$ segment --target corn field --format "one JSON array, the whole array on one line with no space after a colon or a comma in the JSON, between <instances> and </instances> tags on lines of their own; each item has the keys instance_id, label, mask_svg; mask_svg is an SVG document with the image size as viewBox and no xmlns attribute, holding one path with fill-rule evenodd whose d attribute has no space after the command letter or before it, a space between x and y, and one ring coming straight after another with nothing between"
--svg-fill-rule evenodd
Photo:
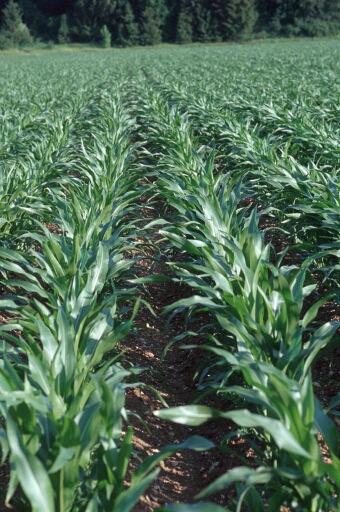
<instances>
[{"instance_id":1,"label":"corn field","mask_svg":"<svg viewBox=\"0 0 340 512\"><path fill-rule=\"evenodd\" d=\"M138 504L154 481L162 483L160 468L172 454L201 452L214 463L212 452L220 449L227 460L235 449L239 462L198 488L190 503L161 500L151 510L162 512L340 512L340 387L326 385L332 374L317 372L320 361L339 369L339 319L340 191L338 177L340 164L339 41L321 41L75 52L42 52L35 55L1 56L0 64L0 394L1 511L66 512L125 512L151 509ZM154 383L152 392L159 398L159 406L152 411L160 425L184 424L187 433L180 441L141 455L134 444L134 411L125 400L131 390L148 388L143 375L152 369L129 363L126 349L132 350L141 316L146 310L165 325L180 324L180 330L162 350L164 368L169 353L176 351L193 360L195 401L190 403L161 394ZM219 441L199 434L200 426L211 421L230 426ZM153 308L152 284L162 287L165 307ZM247 444L253 456L237 453L236 438ZM169 282L181 292L174 302L166 295ZM139 271L144 261L148 261L147 271ZM223 491L223 501L214 499Z\"/></svg>"}]
</instances>

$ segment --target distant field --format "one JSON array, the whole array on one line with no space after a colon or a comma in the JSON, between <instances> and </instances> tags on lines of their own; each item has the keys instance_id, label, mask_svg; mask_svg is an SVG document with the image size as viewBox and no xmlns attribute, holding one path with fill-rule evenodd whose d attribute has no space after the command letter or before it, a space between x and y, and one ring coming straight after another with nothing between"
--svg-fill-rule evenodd
<instances>
[{"instance_id":1,"label":"distant field","mask_svg":"<svg viewBox=\"0 0 340 512\"><path fill-rule=\"evenodd\" d=\"M340 388L339 306L340 202L340 40L314 40L102 50L86 48L0 54L0 446L4 461L0 470L0 511L13 503L16 511L51 512L137 512L157 510L164 512L280 511L327 512L339 510L340 476L339 420ZM174 503L191 503L184 508Z\"/></svg>"}]
</instances>

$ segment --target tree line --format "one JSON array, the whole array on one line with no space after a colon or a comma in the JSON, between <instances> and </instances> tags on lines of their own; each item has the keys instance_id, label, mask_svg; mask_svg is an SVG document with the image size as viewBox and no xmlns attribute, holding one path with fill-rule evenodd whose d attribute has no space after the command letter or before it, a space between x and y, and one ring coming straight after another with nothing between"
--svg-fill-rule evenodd
<instances>
[{"instance_id":1,"label":"tree line","mask_svg":"<svg viewBox=\"0 0 340 512\"><path fill-rule=\"evenodd\" d=\"M75 42L100 43L104 46L117 46L150 45L166 42L186 43L193 42L211 42L248 39L252 37L281 36L313 36L338 34L340 30L340 0L72 0L0 0L0 47L4 47L6 41L16 45L25 44L34 39L62 43Z\"/></svg>"}]
</instances>

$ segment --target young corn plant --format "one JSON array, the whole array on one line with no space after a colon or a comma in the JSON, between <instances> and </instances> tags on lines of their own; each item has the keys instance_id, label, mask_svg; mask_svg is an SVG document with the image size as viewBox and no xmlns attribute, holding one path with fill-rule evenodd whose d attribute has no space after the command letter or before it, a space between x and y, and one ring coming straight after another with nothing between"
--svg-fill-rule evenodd
<instances>
[{"instance_id":1,"label":"young corn plant","mask_svg":"<svg viewBox=\"0 0 340 512\"><path fill-rule=\"evenodd\" d=\"M1 299L1 306L10 319L0 327L3 340L1 364L1 412L5 422L1 438L3 461L9 456L12 468L7 497L8 504L19 484L34 511L131 510L156 474L153 463L144 465L127 490L125 485L128 464L132 451L132 429L123 430L125 380L135 372L125 370L117 361L117 343L125 337L131 327L136 308L129 318L124 316L122 306L133 302L133 290L117 290L121 276L131 265L122 255L131 245L133 222L127 220L136 191L136 174L130 166L130 156L133 146L128 149L127 129L120 131L111 126L102 136L103 144L96 143L91 158L85 147L80 167L87 182L77 198L71 191L63 192L69 202L63 204L61 193L54 198L54 209L59 212L58 223L60 234L53 234L42 224L38 224L40 233L26 233L23 238L32 240L37 248L26 256L9 249L1 249L2 272L9 295ZM120 148L110 152L109 140L113 133Z\"/></svg>"},{"instance_id":2,"label":"young corn plant","mask_svg":"<svg viewBox=\"0 0 340 512\"><path fill-rule=\"evenodd\" d=\"M233 184L233 180L227 176L215 175L212 155L204 161L202 157L195 149L187 122L180 119L175 113L170 113L167 121L169 142L166 154L161 162L159 185L163 197L178 214L175 223L166 225L160 232L169 239L174 247L192 256L192 261L173 265L180 279L204 294L179 301L167 309L204 307L212 311L223 329L234 335L240 351L243 345L249 349L256 359L272 363L292 377L303 378L318 351L329 342L337 328L336 322L326 324L310 336L310 325L316 317L319 308L328 298L323 298L304 311L305 300L315 288L314 284L305 285L308 261L300 268L272 264L270 244L265 244L263 234L258 227L258 215L254 209L248 214L246 208L241 208L242 188ZM170 139L171 129L176 133Z\"/></svg>"},{"instance_id":3,"label":"young corn plant","mask_svg":"<svg viewBox=\"0 0 340 512\"><path fill-rule=\"evenodd\" d=\"M282 119L282 115L275 112L272 105L251 106L243 105L227 102L227 111L218 101L215 103L187 92L185 88L171 87L156 83L156 87L168 105L176 107L182 117L187 117L195 128L193 132L200 143L214 148L220 168L228 169L229 173L247 183L247 193L280 222L286 233L301 249L311 252L331 247L336 250L339 227L339 189L337 185L338 170L336 166L339 156L333 128L327 128L328 137L320 127L323 137L317 136L316 129L311 127L311 121L304 126L295 127L301 120L295 118L293 112L288 113L289 121ZM310 148L310 156L306 161L306 144L310 145L313 141L315 147ZM268 129L268 118L274 123L272 128L265 137L263 131ZM294 135L295 131L303 133L300 137ZM313 136L307 130L314 130Z\"/></svg>"},{"instance_id":4,"label":"young corn plant","mask_svg":"<svg viewBox=\"0 0 340 512\"><path fill-rule=\"evenodd\" d=\"M201 405L185 406L157 411L157 416L182 424L196 426L217 418L229 419L242 428L241 432L236 431L234 435L246 436L245 429L249 429L249 442L255 453L253 464L256 468L247 465L235 468L222 475L197 496L198 501L235 484L238 490L236 499L231 501L237 510L273 511L285 507L304 511L325 511L336 510L339 505L338 495L340 486L339 473L340 466L338 433L336 427L323 411L314 395L310 372L302 384L286 377L283 372L271 365L258 363L248 356L241 353L235 355L222 349L206 347L231 364L234 370L241 372L246 386L219 387L217 391L219 395L231 399L236 396L248 405L248 409L238 409L224 412ZM329 451L329 461L325 461L315 432L321 432Z\"/></svg>"},{"instance_id":5,"label":"young corn plant","mask_svg":"<svg viewBox=\"0 0 340 512\"><path fill-rule=\"evenodd\" d=\"M7 323L2 328L5 342L1 367L1 412L5 419L5 428L2 432L3 458L9 454L12 467L11 478L7 498L8 503L19 483L34 510L58 511L81 510L130 510L138 498L138 489L143 491L155 474L147 470L136 483L137 488L126 491L124 485L128 462L132 450L130 429L123 436L122 415L124 418L124 381L131 374L115 362L117 355L116 343L126 335L131 325L132 318L124 320L119 312L119 291L103 295L103 289L106 282L122 270L115 254L110 254L108 245L100 244L96 254L81 249L81 261L75 259L71 247L64 242L63 247L54 240L54 248L64 255L62 268L46 242L42 247L41 260L42 273L23 260L18 265L18 254L6 253L6 266L21 272L25 277L23 282L9 282L8 286L17 286L35 295L28 301L19 297L14 301L4 299L6 310L15 315L15 323ZM121 499L126 504L119 508Z\"/></svg>"},{"instance_id":6,"label":"young corn plant","mask_svg":"<svg viewBox=\"0 0 340 512\"><path fill-rule=\"evenodd\" d=\"M330 342L337 328L337 323L328 323L311 333L310 326L325 298L303 312L304 300L315 289L314 285L305 285L307 262L300 268L282 266L271 261L271 246L264 243L264 238L258 227L258 217L255 210L249 212L240 206L241 193L226 176L215 176L212 157L205 161L195 147L188 122L170 111L167 122L167 132L163 131L158 144L164 148L165 154L161 164L159 185L162 195L177 213L175 224L166 223L161 232L176 248L192 257L190 262L173 265L179 278L201 293L188 299L183 299L168 307L166 311L198 307L214 315L222 328L227 334L227 352L219 338L219 347L211 347L211 351L227 363L235 357L246 357L248 363L240 367L246 388L218 388L220 393L232 393L257 405L255 413L247 409L221 413L202 406L186 406L156 413L162 418L194 426L219 415L232 420L240 426L259 430L258 436L263 442L262 466L256 471L242 468L221 478L206 491L212 493L232 483L249 481L238 502L239 508L251 488L251 500L254 500L254 483L273 484L268 495L262 496L256 494L258 502L270 500L270 507L296 504L302 510L326 510L335 504L339 481L336 476L339 467L336 430L317 403L311 384L310 367L318 352ZM332 452L332 465L324 464L316 435L316 431L321 431ZM279 481L281 486L281 493L274 493ZM319 425L318 419L322 418L323 427ZM251 365L257 370L250 373Z\"/></svg>"}]
</instances>

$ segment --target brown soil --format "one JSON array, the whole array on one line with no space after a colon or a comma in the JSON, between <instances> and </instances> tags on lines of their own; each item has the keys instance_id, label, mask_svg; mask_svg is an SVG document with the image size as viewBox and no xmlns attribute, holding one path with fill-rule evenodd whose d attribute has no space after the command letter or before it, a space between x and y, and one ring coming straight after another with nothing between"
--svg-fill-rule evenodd
<instances>
[{"instance_id":1,"label":"brown soil","mask_svg":"<svg viewBox=\"0 0 340 512\"><path fill-rule=\"evenodd\" d=\"M151 305L157 315L155 318L147 309L140 313L136 322L137 331L124 342L126 353L124 359L135 366L147 368L140 378L144 383L156 389L170 406L178 406L192 403L198 396L194 381L194 374L198 365L199 351L183 351L180 347L180 343L174 345L164 358L162 352L170 341L183 331L183 319L175 317L170 326L166 324L166 319L161 314L163 307L181 298L191 295L191 290L170 281L165 283L150 285L145 289L145 298ZM236 464L236 459L224 454L218 448L203 452L184 451L177 453L161 463L161 473L135 508L133 512L149 512L164 504L173 502L192 503L196 494L217 477ZM134 427L134 441L136 450L141 458L156 453L167 444L180 443L191 435L201 435L211 440L218 446L226 434L231 430L232 426L225 421L211 422L199 428L192 428L163 421L154 416L153 411L164 407L153 391L146 388L130 390L127 395L127 408L141 417L131 417L129 421ZM150 259L139 261L137 275L150 275ZM211 498L215 503L226 504L226 493L221 493ZM166 261L161 261L153 271L162 274L167 272ZM212 398L203 403L217 407L222 405Z\"/></svg>"},{"instance_id":2,"label":"brown soil","mask_svg":"<svg viewBox=\"0 0 340 512\"><path fill-rule=\"evenodd\" d=\"M217 448L204 453L185 451L174 455L161 464L161 471L156 481L148 490L135 508L133 512L151 512L161 505L174 502L193 503L196 495L211 482L226 471L241 463L236 455L224 454L218 447L225 436L234 428L226 422L212 422L195 429L159 420L154 416L153 411L162 408L162 404L150 390L144 389L129 390L127 397L127 408L139 415L141 419L130 418L135 431L134 442L139 456L156 453L167 444L179 443L193 434L205 436L216 444ZM171 281L165 283L146 286L144 298L149 302L156 313L156 318L147 310L140 314L136 323L137 332L124 341L124 345L127 349L125 359L135 366L147 367L141 379L144 383L157 389L170 406L177 406L191 403L198 398L194 377L200 362L204 356L199 350L183 351L180 347L180 343L174 344L164 359L162 356L163 350L172 339L184 330L184 318L176 317L169 326L161 313L164 307L179 299L192 295L192 290ZM313 374L316 392L325 406L339 389L335 381L340 382L340 351L336 350L322 355L317 362ZM164 274L168 273L168 268L164 259L153 266L151 253L148 258L139 261L136 271L137 275ZM322 323L338 317L339 309L331 301L321 309L316 322ZM248 463L252 465L253 453L241 437L235 443L236 453L248 459ZM228 505L229 490L208 499L222 505ZM204 400L205 404L224 409L228 406L215 397ZM285 240L279 236L280 251L285 245Z\"/></svg>"},{"instance_id":3,"label":"brown soil","mask_svg":"<svg viewBox=\"0 0 340 512\"><path fill-rule=\"evenodd\" d=\"M9 479L9 468L6 463L6 465L2 465L0 468L0 510L1 512L5 512L9 510L7 507L5 507L4 501L6 493L6 491Z\"/></svg>"},{"instance_id":4,"label":"brown soil","mask_svg":"<svg viewBox=\"0 0 340 512\"><path fill-rule=\"evenodd\" d=\"M161 313L164 307L181 298L192 295L191 290L172 281L144 286L143 296L151 305L156 314L154 317L146 308L141 310L136 321L136 328L122 344L125 353L124 360L126 364L146 368L140 379L148 386L135 389L130 388L127 393L127 409L133 413L128 420L134 429L134 441L136 455L131 468L138 466L138 462L147 455L156 453L167 444L180 443L191 435L201 435L213 441L217 447L207 452L184 451L176 453L161 464L161 472L135 508L133 512L151 512L163 504L176 502L193 503L197 493L230 468L240 464L237 456L222 451L219 447L225 435L235 428L227 421L212 422L197 428L191 428L163 421L154 416L153 412L163 406L157 395L150 387L158 391L166 402L171 406L190 404L198 398L194 376L204 355L200 350L185 351L180 348L181 343L176 343L163 359L163 352L168 343L184 330L184 318L176 316L169 326ZM338 349L330 353L326 353L316 362L313 373L317 393L323 405L327 405L331 397L339 391L340 373L340 351ZM141 276L153 274L165 274L169 272L165 256L158 259L156 264L152 257L159 254L156 249L157 237L147 240L140 239L145 243L134 256L141 256L136 266L136 275ZM248 459L248 464L252 464L254 455L241 437L233 443L238 454ZM8 467L3 466L0 473L0 512L8 510L2 503L8 476ZM230 505L230 489L208 499L222 505ZM203 403L225 410L228 405L215 397L206 399ZM333 302L322 311L322 317L336 317L338 312L331 310ZM151 211L141 208L141 216L147 218L153 215ZM206 318L198 318L197 323L205 322Z\"/></svg>"}]
</instances>

